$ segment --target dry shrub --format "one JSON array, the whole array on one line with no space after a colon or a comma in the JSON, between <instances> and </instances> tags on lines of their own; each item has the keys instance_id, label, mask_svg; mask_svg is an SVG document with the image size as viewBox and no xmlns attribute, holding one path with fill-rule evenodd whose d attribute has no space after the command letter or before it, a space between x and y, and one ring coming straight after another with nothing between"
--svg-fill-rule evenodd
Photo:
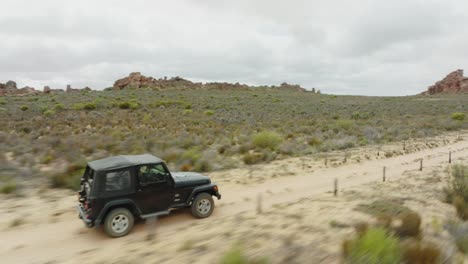
<instances>
[{"instance_id":1,"label":"dry shrub","mask_svg":"<svg viewBox=\"0 0 468 264\"><path fill-rule=\"evenodd\" d=\"M425 243L414 240L409 240L402 243L403 259L405 263L412 264L432 264L439 263L439 257L441 256L441 252L438 247L431 243Z\"/></svg>"},{"instance_id":2,"label":"dry shrub","mask_svg":"<svg viewBox=\"0 0 468 264\"><path fill-rule=\"evenodd\" d=\"M263 161L264 160L264 156L263 153L255 152L253 153L246 153L243 158L244 163L248 165L255 164Z\"/></svg>"},{"instance_id":3,"label":"dry shrub","mask_svg":"<svg viewBox=\"0 0 468 264\"><path fill-rule=\"evenodd\" d=\"M400 219L402 220L401 224L398 228L397 226L396 232L399 236L404 237L414 237L419 236L420 232L421 218L418 213L412 212L407 212L402 215Z\"/></svg>"},{"instance_id":4,"label":"dry shrub","mask_svg":"<svg viewBox=\"0 0 468 264\"><path fill-rule=\"evenodd\" d=\"M360 237L362 236L366 233L369 228L369 224L365 222L362 222L358 223L354 226L356 234Z\"/></svg>"},{"instance_id":5,"label":"dry shrub","mask_svg":"<svg viewBox=\"0 0 468 264\"><path fill-rule=\"evenodd\" d=\"M457 211L457 215L464 220L468 220L468 166L458 164L452 166L452 172L451 174L452 178L449 187L444 189L445 194L447 202L452 202Z\"/></svg>"},{"instance_id":6,"label":"dry shrub","mask_svg":"<svg viewBox=\"0 0 468 264\"><path fill-rule=\"evenodd\" d=\"M378 226L386 229L389 230L392 224L393 220L392 216L384 214L382 214L378 216L376 221L377 225Z\"/></svg>"},{"instance_id":7,"label":"dry shrub","mask_svg":"<svg viewBox=\"0 0 468 264\"><path fill-rule=\"evenodd\" d=\"M465 201L461 196L456 196L453 201L453 204L456 209L457 213L458 216L463 220L468 220L468 205Z\"/></svg>"},{"instance_id":8,"label":"dry shrub","mask_svg":"<svg viewBox=\"0 0 468 264\"><path fill-rule=\"evenodd\" d=\"M192 165L186 163L182 165L181 164L180 170L183 171L191 171L193 167L192 166Z\"/></svg>"},{"instance_id":9,"label":"dry shrub","mask_svg":"<svg viewBox=\"0 0 468 264\"><path fill-rule=\"evenodd\" d=\"M459 250L465 254L468 254L468 222L460 223L455 221L451 221L447 223L446 228L451 235L452 235Z\"/></svg>"}]
</instances>

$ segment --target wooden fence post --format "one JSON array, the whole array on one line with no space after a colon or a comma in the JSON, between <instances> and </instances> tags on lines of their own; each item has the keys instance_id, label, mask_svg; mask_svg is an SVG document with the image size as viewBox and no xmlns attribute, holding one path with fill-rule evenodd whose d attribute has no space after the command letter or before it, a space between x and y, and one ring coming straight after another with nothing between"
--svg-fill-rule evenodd
<instances>
[{"instance_id":1,"label":"wooden fence post","mask_svg":"<svg viewBox=\"0 0 468 264\"><path fill-rule=\"evenodd\" d=\"M423 158L421 158L420 161L420 166L419 170L422 171L423 167Z\"/></svg>"},{"instance_id":2,"label":"wooden fence post","mask_svg":"<svg viewBox=\"0 0 468 264\"><path fill-rule=\"evenodd\" d=\"M386 180L386 168L384 165L383 170L383 182L387 181Z\"/></svg>"},{"instance_id":3,"label":"wooden fence post","mask_svg":"<svg viewBox=\"0 0 468 264\"><path fill-rule=\"evenodd\" d=\"M449 164L451 164L452 157L452 153L450 150L449 152Z\"/></svg>"},{"instance_id":4,"label":"wooden fence post","mask_svg":"<svg viewBox=\"0 0 468 264\"><path fill-rule=\"evenodd\" d=\"M263 194L259 193L257 195L257 206L256 208L257 214L261 214L262 212L262 195Z\"/></svg>"},{"instance_id":5,"label":"wooden fence post","mask_svg":"<svg viewBox=\"0 0 468 264\"><path fill-rule=\"evenodd\" d=\"M156 235L156 227L158 219L158 218L159 217L156 216L146 219L146 221L147 234L146 239L147 241L151 241L155 239Z\"/></svg>"},{"instance_id":6,"label":"wooden fence post","mask_svg":"<svg viewBox=\"0 0 468 264\"><path fill-rule=\"evenodd\" d=\"M336 177L334 180L334 196L337 196L338 190L338 180Z\"/></svg>"}]
</instances>

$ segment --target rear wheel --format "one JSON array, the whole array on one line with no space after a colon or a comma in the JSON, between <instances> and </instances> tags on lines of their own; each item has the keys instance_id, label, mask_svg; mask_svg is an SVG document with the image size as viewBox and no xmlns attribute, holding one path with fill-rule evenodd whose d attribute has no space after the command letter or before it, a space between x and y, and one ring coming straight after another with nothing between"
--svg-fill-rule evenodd
<instances>
[{"instance_id":1,"label":"rear wheel","mask_svg":"<svg viewBox=\"0 0 468 264\"><path fill-rule=\"evenodd\" d=\"M191 206L191 211L193 216L197 218L204 218L209 217L212 213L214 209L214 203L213 199L211 195L207 193L202 193L198 195L197 195L194 200Z\"/></svg>"},{"instance_id":2,"label":"rear wheel","mask_svg":"<svg viewBox=\"0 0 468 264\"><path fill-rule=\"evenodd\" d=\"M128 234L132 228L134 223L134 218L132 213L128 209L124 208L117 208L108 213L105 219L104 226L104 230L106 234L112 237L120 237L124 236Z\"/></svg>"}]
</instances>

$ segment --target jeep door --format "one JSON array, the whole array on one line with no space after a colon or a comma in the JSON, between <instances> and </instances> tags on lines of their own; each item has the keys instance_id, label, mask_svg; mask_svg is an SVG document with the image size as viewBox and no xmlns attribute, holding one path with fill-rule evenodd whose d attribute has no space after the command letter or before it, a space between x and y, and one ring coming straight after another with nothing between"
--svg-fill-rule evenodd
<instances>
[{"instance_id":1,"label":"jeep door","mask_svg":"<svg viewBox=\"0 0 468 264\"><path fill-rule=\"evenodd\" d=\"M163 164L159 163L160 164L151 164L138 166L136 171L137 173L137 185L136 200L143 214L147 214L162 211L168 210L172 204L174 199L174 194L175 194L170 175L166 168Z\"/></svg>"}]
</instances>

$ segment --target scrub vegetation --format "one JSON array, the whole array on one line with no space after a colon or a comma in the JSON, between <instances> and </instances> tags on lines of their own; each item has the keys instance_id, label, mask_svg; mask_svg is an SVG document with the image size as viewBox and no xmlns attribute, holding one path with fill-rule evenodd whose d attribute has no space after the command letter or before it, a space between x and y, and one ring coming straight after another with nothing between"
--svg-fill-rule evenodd
<instances>
[{"instance_id":1,"label":"scrub vegetation","mask_svg":"<svg viewBox=\"0 0 468 264\"><path fill-rule=\"evenodd\" d=\"M462 117L468 110L468 94L427 96L384 97L340 96L262 88L241 91L227 90L173 90L157 91L142 88L137 90L101 91L50 94L41 96L6 97L2 98L0 110L0 151L11 158L1 166L34 168L30 174L50 177L54 187L73 187L76 173L80 171L87 160L106 157L111 155L151 153L167 161L172 170L189 170L206 171L232 168L244 164L260 163L283 158L344 149L371 144L380 144L412 138L433 136L444 132L468 128L468 122Z\"/></svg>"}]
</instances>

